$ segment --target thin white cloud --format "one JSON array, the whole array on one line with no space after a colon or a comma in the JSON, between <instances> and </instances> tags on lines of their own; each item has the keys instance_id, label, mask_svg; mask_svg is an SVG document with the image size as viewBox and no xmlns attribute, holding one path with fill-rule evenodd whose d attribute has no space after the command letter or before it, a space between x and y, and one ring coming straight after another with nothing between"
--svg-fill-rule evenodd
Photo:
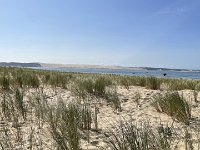
<instances>
[{"instance_id":1,"label":"thin white cloud","mask_svg":"<svg viewBox=\"0 0 200 150\"><path fill-rule=\"evenodd\" d=\"M162 10L157 11L156 14L160 15L164 15L177 14L181 14L187 11L186 10L186 9L182 7L183 8L172 8L168 7L170 8L166 8Z\"/></svg>"}]
</instances>

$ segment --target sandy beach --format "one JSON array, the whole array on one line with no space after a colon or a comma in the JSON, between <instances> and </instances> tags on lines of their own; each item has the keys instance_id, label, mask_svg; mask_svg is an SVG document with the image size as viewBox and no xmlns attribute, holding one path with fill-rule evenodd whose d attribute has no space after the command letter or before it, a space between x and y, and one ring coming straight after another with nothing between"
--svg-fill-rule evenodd
<instances>
[{"instance_id":1,"label":"sandy beach","mask_svg":"<svg viewBox=\"0 0 200 150\"><path fill-rule=\"evenodd\" d=\"M166 140L170 142L169 149L175 149L182 150L189 146L197 150L200 144L198 139L200 120L199 116L200 110L200 99L198 89L199 84L198 80L170 79L166 79L150 77L135 77L115 75L87 74L65 73L45 71L40 71L29 69L11 68L7 68L12 78L6 76L1 76L1 111L0 132L1 130L0 140L3 148L28 149L31 147L34 149L41 148L45 150L58 148L60 145L59 139L65 137L66 142L70 141L67 128L64 127L70 122L68 120L66 123L64 117L69 114L68 119L72 119L75 111L82 112L77 116L78 118L85 114L85 121L82 120L82 127L78 126L77 131L73 131L72 135L77 132L78 138L80 148L84 150L93 150L104 149L113 150L110 139L116 141L112 138L113 134L119 139L122 135L118 132L122 129L128 129L125 125L133 124L137 132L142 131L147 127L149 134L153 134L156 138L161 138L159 128L167 131L167 136ZM180 98L185 100L185 104L187 103L190 109L189 120L187 123L178 119L177 114L171 115L164 112L164 106L162 109L159 103L156 108L153 104L156 96L168 93L174 93L177 91ZM8 81L13 80L7 87ZM191 88L196 87L194 92ZM23 80L19 80L20 75ZM177 86L172 86L175 82ZM140 83L140 85L133 85ZM162 149L162 147L157 148Z\"/></svg>"}]
</instances>

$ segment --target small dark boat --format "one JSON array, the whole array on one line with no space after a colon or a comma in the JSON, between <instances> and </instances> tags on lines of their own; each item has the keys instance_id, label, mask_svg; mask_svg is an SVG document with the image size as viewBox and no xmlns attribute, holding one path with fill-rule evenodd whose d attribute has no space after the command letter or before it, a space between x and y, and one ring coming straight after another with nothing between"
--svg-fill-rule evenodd
<instances>
[{"instance_id":1,"label":"small dark boat","mask_svg":"<svg viewBox=\"0 0 200 150\"><path fill-rule=\"evenodd\" d=\"M164 73L163 76L166 76L168 74Z\"/></svg>"}]
</instances>

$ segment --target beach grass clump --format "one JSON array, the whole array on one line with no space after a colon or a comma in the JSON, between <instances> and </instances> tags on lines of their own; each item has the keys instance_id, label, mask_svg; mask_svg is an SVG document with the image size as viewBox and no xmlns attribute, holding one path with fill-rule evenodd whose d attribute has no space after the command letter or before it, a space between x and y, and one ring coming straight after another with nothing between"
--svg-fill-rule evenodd
<instances>
[{"instance_id":1,"label":"beach grass clump","mask_svg":"<svg viewBox=\"0 0 200 150\"><path fill-rule=\"evenodd\" d=\"M192 90L195 90L195 88L198 83L196 80L182 79L165 79L163 82L167 84L169 88L169 90L177 90L175 91L188 89Z\"/></svg>"},{"instance_id":2,"label":"beach grass clump","mask_svg":"<svg viewBox=\"0 0 200 150\"><path fill-rule=\"evenodd\" d=\"M153 105L156 109L159 112L163 112L171 116L181 122L186 123L184 124L189 125L190 120L191 116L191 111L190 107L188 103L184 98L180 96L178 92L168 92L162 95L160 94L155 95L154 98Z\"/></svg>"},{"instance_id":3,"label":"beach grass clump","mask_svg":"<svg viewBox=\"0 0 200 150\"><path fill-rule=\"evenodd\" d=\"M45 75L45 83L48 83L51 87L55 88L60 86L59 78L55 75L53 74L47 74L49 75Z\"/></svg>"},{"instance_id":4,"label":"beach grass clump","mask_svg":"<svg viewBox=\"0 0 200 150\"><path fill-rule=\"evenodd\" d=\"M146 84L146 77L140 76L122 76L118 77L122 80L119 80L122 82L120 82L122 86L123 86L127 89L129 89L130 86L145 86Z\"/></svg>"},{"instance_id":5,"label":"beach grass clump","mask_svg":"<svg viewBox=\"0 0 200 150\"><path fill-rule=\"evenodd\" d=\"M73 88L74 93L78 95L79 97L84 99L87 95L99 97L103 97L104 98L106 94L106 87L112 84L110 80L105 78L106 77L100 77L96 79L97 80L91 78L81 79L83 80L79 79L77 80Z\"/></svg>"},{"instance_id":6,"label":"beach grass clump","mask_svg":"<svg viewBox=\"0 0 200 150\"><path fill-rule=\"evenodd\" d=\"M69 104L68 107L61 101L60 101L57 106L55 109L55 107L51 107L49 110L48 117L49 130L53 138L57 145L57 149L67 150L71 149L78 150L80 149L80 134L78 129L80 122L79 110L78 110L76 105L74 104Z\"/></svg>"},{"instance_id":7,"label":"beach grass clump","mask_svg":"<svg viewBox=\"0 0 200 150\"><path fill-rule=\"evenodd\" d=\"M25 121L27 117L27 110L25 105L23 92L20 91L20 89L15 90L17 91L8 92L10 93L6 92L2 93L1 98L0 108L2 117L5 120L9 122L13 122L13 124L18 124L19 119L23 119Z\"/></svg>"},{"instance_id":8,"label":"beach grass clump","mask_svg":"<svg viewBox=\"0 0 200 150\"><path fill-rule=\"evenodd\" d=\"M3 90L10 90L10 76L4 74L0 79L1 86Z\"/></svg>"},{"instance_id":9,"label":"beach grass clump","mask_svg":"<svg viewBox=\"0 0 200 150\"><path fill-rule=\"evenodd\" d=\"M35 72L30 73L28 70L20 68L13 68L13 73L11 70L11 74L14 82L13 83L13 84L17 90L17 88L21 88L21 89L26 87L27 85L28 87L28 81L31 74L36 74L36 72L34 73Z\"/></svg>"},{"instance_id":10,"label":"beach grass clump","mask_svg":"<svg viewBox=\"0 0 200 150\"><path fill-rule=\"evenodd\" d=\"M193 90L194 101L197 102L198 102L198 95L200 91L200 83L197 83L195 86L195 90Z\"/></svg>"},{"instance_id":11,"label":"beach grass clump","mask_svg":"<svg viewBox=\"0 0 200 150\"><path fill-rule=\"evenodd\" d=\"M26 118L26 110L23 96L23 92L22 92L18 89L17 88L15 95L15 104L18 111L22 116L25 121Z\"/></svg>"},{"instance_id":12,"label":"beach grass clump","mask_svg":"<svg viewBox=\"0 0 200 150\"><path fill-rule=\"evenodd\" d=\"M118 96L118 94L116 90L112 91L110 91L106 92L106 99L107 103L112 105L114 108L114 110L118 110L121 111L122 110L121 106L121 102Z\"/></svg>"},{"instance_id":13,"label":"beach grass clump","mask_svg":"<svg viewBox=\"0 0 200 150\"><path fill-rule=\"evenodd\" d=\"M49 105L47 101L47 99L44 94L43 94L39 92L38 92L33 95L29 97L29 99L28 104L29 102L29 108L27 110L27 114L29 111L29 114L33 114L37 119L38 127L40 128L47 119L49 106L47 105Z\"/></svg>"},{"instance_id":14,"label":"beach grass clump","mask_svg":"<svg viewBox=\"0 0 200 150\"><path fill-rule=\"evenodd\" d=\"M42 77L44 83L46 84L50 81L51 75L50 73L47 73L43 75L43 79Z\"/></svg>"},{"instance_id":15,"label":"beach grass clump","mask_svg":"<svg viewBox=\"0 0 200 150\"><path fill-rule=\"evenodd\" d=\"M40 84L40 80L37 74L35 73L31 74L27 74L26 77L25 75L23 79L25 80L25 84L29 87L34 88L39 88Z\"/></svg>"},{"instance_id":16,"label":"beach grass clump","mask_svg":"<svg viewBox=\"0 0 200 150\"><path fill-rule=\"evenodd\" d=\"M198 95L199 91L193 90L194 101L197 102L198 102Z\"/></svg>"},{"instance_id":17,"label":"beach grass clump","mask_svg":"<svg viewBox=\"0 0 200 150\"><path fill-rule=\"evenodd\" d=\"M85 99L87 95L94 95L94 84L92 80L91 79L83 80L79 80L81 79L77 80L76 79L74 86L73 84L72 92L80 98L83 99Z\"/></svg>"},{"instance_id":18,"label":"beach grass clump","mask_svg":"<svg viewBox=\"0 0 200 150\"><path fill-rule=\"evenodd\" d=\"M105 141L112 150L170 150L171 146L172 133L166 132L164 131L168 131L163 127L162 129L164 129L162 131L155 128L150 127L149 123L142 123L141 126L138 126L131 121L121 121L119 125L114 125L113 129L110 129L106 132L104 134L106 138L106 141Z\"/></svg>"},{"instance_id":19,"label":"beach grass clump","mask_svg":"<svg viewBox=\"0 0 200 150\"><path fill-rule=\"evenodd\" d=\"M130 79L130 78L126 76L127 77L121 77L120 80L120 85L124 86L128 91L131 84Z\"/></svg>"},{"instance_id":20,"label":"beach grass clump","mask_svg":"<svg viewBox=\"0 0 200 150\"><path fill-rule=\"evenodd\" d=\"M96 80L94 84L94 94L95 96L104 97L106 93L106 86L108 86L112 84L110 80L109 80L104 77L100 77L97 79Z\"/></svg>"},{"instance_id":21,"label":"beach grass clump","mask_svg":"<svg viewBox=\"0 0 200 150\"><path fill-rule=\"evenodd\" d=\"M197 84L198 84L196 80L188 80L190 79L186 80L186 89L195 90Z\"/></svg>"},{"instance_id":22,"label":"beach grass clump","mask_svg":"<svg viewBox=\"0 0 200 150\"><path fill-rule=\"evenodd\" d=\"M79 86L80 86L84 89L85 89L86 92L90 94L94 94L94 81L93 83L92 79L86 79L88 80L83 80L85 81L81 82Z\"/></svg>"},{"instance_id":23,"label":"beach grass clump","mask_svg":"<svg viewBox=\"0 0 200 150\"><path fill-rule=\"evenodd\" d=\"M62 133L63 135L68 134L66 135L68 142L69 148L72 149L80 149L80 135L79 130L80 122L80 107L75 104L69 104L67 108L68 109L64 108L64 109L61 113L62 120L61 121L61 132L63 128L65 132L66 131L66 133L64 132Z\"/></svg>"},{"instance_id":24,"label":"beach grass clump","mask_svg":"<svg viewBox=\"0 0 200 150\"><path fill-rule=\"evenodd\" d=\"M200 83L197 83L195 86L195 90L198 91L200 91Z\"/></svg>"},{"instance_id":25,"label":"beach grass clump","mask_svg":"<svg viewBox=\"0 0 200 150\"><path fill-rule=\"evenodd\" d=\"M65 150L72 149L77 150L81 150L80 146L81 132L83 130L90 130L91 128L92 119L91 114L91 110L89 105L83 104L74 103L72 102L67 105L62 101L64 100L60 100L57 105L56 107L52 106L49 108L48 119L49 129L52 136L54 140L57 144L57 148Z\"/></svg>"},{"instance_id":26,"label":"beach grass clump","mask_svg":"<svg viewBox=\"0 0 200 150\"><path fill-rule=\"evenodd\" d=\"M188 150L194 150L194 145L192 137L192 135L187 128L186 126L184 129L184 139L185 149ZM199 147L198 148L199 150Z\"/></svg>"},{"instance_id":27,"label":"beach grass clump","mask_svg":"<svg viewBox=\"0 0 200 150\"><path fill-rule=\"evenodd\" d=\"M68 88L67 87L67 83L68 85L69 81L72 77L72 76L62 73L53 73L49 74L46 74L45 77L45 82L50 84L52 87L57 88L55 87L60 87L64 89Z\"/></svg>"},{"instance_id":28,"label":"beach grass clump","mask_svg":"<svg viewBox=\"0 0 200 150\"><path fill-rule=\"evenodd\" d=\"M17 86L21 88L23 88L24 84L23 76L21 75L16 75L15 79L16 83Z\"/></svg>"},{"instance_id":29,"label":"beach grass clump","mask_svg":"<svg viewBox=\"0 0 200 150\"><path fill-rule=\"evenodd\" d=\"M145 87L146 85L146 77L142 76L135 76L132 78L135 78L135 84L136 86L140 86Z\"/></svg>"},{"instance_id":30,"label":"beach grass clump","mask_svg":"<svg viewBox=\"0 0 200 150\"><path fill-rule=\"evenodd\" d=\"M6 120L11 121L13 116L14 110L14 104L12 100L12 99L8 93L3 93L2 97L1 98L1 105L0 109L1 107L1 112L3 116Z\"/></svg>"},{"instance_id":31,"label":"beach grass clump","mask_svg":"<svg viewBox=\"0 0 200 150\"><path fill-rule=\"evenodd\" d=\"M160 89L160 85L161 85L159 78L153 77L147 77L146 80L146 87L153 90L157 90Z\"/></svg>"},{"instance_id":32,"label":"beach grass clump","mask_svg":"<svg viewBox=\"0 0 200 150\"><path fill-rule=\"evenodd\" d=\"M90 106L90 104L86 104L86 103L82 105L81 108L81 130L90 130L91 129L92 117L92 112Z\"/></svg>"}]
</instances>

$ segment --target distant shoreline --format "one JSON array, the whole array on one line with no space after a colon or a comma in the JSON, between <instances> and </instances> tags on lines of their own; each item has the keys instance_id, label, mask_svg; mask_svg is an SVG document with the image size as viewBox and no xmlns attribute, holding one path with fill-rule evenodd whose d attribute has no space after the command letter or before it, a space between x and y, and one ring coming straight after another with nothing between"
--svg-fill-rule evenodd
<instances>
[{"instance_id":1,"label":"distant shoreline","mask_svg":"<svg viewBox=\"0 0 200 150\"><path fill-rule=\"evenodd\" d=\"M79 64L58 64L40 63L29 63L11 62L0 62L0 67L33 67L56 68L72 68L89 69L103 69L120 70L124 69L129 70L133 70L131 71L138 70L145 70L149 71L152 70L169 71L187 72L200 72L200 70L183 69L179 69L163 68L145 67L127 67L123 66L105 65L97 65Z\"/></svg>"},{"instance_id":2,"label":"distant shoreline","mask_svg":"<svg viewBox=\"0 0 200 150\"><path fill-rule=\"evenodd\" d=\"M200 70L196 70L182 69L177 69L165 68L161 68L145 67L132 67L118 66L114 66L98 65L92 65L80 64L82 65L78 64L54 64L40 63L42 67L57 68L72 68L89 69L107 69L120 70L122 69L131 70L135 71L133 70L155 70L170 71L187 72L200 72Z\"/></svg>"},{"instance_id":3,"label":"distant shoreline","mask_svg":"<svg viewBox=\"0 0 200 150\"><path fill-rule=\"evenodd\" d=\"M56 68L73 68L88 69L111 69L116 70L114 69L120 70L120 69L135 70L143 70L143 68L137 67L130 67L116 66L112 66L96 65L92 65L80 64L82 65L78 64L51 64L41 63L42 68L43 67Z\"/></svg>"}]
</instances>

